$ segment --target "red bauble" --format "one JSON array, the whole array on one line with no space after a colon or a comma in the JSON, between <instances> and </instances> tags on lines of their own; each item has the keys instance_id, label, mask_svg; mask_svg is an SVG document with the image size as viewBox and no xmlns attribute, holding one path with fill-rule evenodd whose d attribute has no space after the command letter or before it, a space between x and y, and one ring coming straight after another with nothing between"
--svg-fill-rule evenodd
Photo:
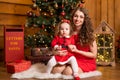
<instances>
[{"instance_id":1,"label":"red bauble","mask_svg":"<svg viewBox=\"0 0 120 80\"><path fill-rule=\"evenodd\" d=\"M45 27L44 23L43 25L42 23L42 29L46 28Z\"/></svg>"},{"instance_id":2,"label":"red bauble","mask_svg":"<svg viewBox=\"0 0 120 80\"><path fill-rule=\"evenodd\" d=\"M61 7L63 10L64 6L64 5L62 5Z\"/></svg>"},{"instance_id":3,"label":"red bauble","mask_svg":"<svg viewBox=\"0 0 120 80\"><path fill-rule=\"evenodd\" d=\"M63 11L61 13L62 16L65 16L66 13Z\"/></svg>"},{"instance_id":4,"label":"red bauble","mask_svg":"<svg viewBox=\"0 0 120 80\"><path fill-rule=\"evenodd\" d=\"M83 4L79 4L79 7L83 7Z\"/></svg>"}]
</instances>

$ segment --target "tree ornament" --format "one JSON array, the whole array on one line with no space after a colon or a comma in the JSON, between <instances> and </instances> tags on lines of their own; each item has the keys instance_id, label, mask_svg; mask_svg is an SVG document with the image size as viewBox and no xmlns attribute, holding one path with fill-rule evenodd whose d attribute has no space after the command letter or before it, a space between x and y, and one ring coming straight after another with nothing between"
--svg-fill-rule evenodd
<instances>
[{"instance_id":1,"label":"tree ornament","mask_svg":"<svg viewBox=\"0 0 120 80\"><path fill-rule=\"evenodd\" d=\"M42 25L42 29L46 28L45 27L43 23Z\"/></svg>"},{"instance_id":2,"label":"tree ornament","mask_svg":"<svg viewBox=\"0 0 120 80\"><path fill-rule=\"evenodd\" d=\"M33 13L33 17L37 17L35 13Z\"/></svg>"},{"instance_id":3,"label":"tree ornament","mask_svg":"<svg viewBox=\"0 0 120 80\"><path fill-rule=\"evenodd\" d=\"M43 12L43 15L46 16L48 14L45 12Z\"/></svg>"},{"instance_id":4,"label":"tree ornament","mask_svg":"<svg viewBox=\"0 0 120 80\"><path fill-rule=\"evenodd\" d=\"M61 13L62 16L65 16L66 12L65 14L64 9Z\"/></svg>"},{"instance_id":5,"label":"tree ornament","mask_svg":"<svg viewBox=\"0 0 120 80\"><path fill-rule=\"evenodd\" d=\"M64 0L66 1L63 3L68 4L68 0Z\"/></svg>"},{"instance_id":6,"label":"tree ornament","mask_svg":"<svg viewBox=\"0 0 120 80\"><path fill-rule=\"evenodd\" d=\"M33 3L37 2L35 1L37 0L32 0Z\"/></svg>"},{"instance_id":7,"label":"tree ornament","mask_svg":"<svg viewBox=\"0 0 120 80\"><path fill-rule=\"evenodd\" d=\"M54 12L54 9L53 8L49 6L48 8L48 12Z\"/></svg>"},{"instance_id":8,"label":"tree ornament","mask_svg":"<svg viewBox=\"0 0 120 80\"><path fill-rule=\"evenodd\" d=\"M77 6L82 7L83 7L83 4L81 3Z\"/></svg>"},{"instance_id":9,"label":"tree ornament","mask_svg":"<svg viewBox=\"0 0 120 80\"><path fill-rule=\"evenodd\" d=\"M50 15L53 16L53 12L50 12Z\"/></svg>"},{"instance_id":10,"label":"tree ornament","mask_svg":"<svg viewBox=\"0 0 120 80\"><path fill-rule=\"evenodd\" d=\"M28 17L32 17L33 16L33 12L32 11L28 11L27 14Z\"/></svg>"},{"instance_id":11,"label":"tree ornament","mask_svg":"<svg viewBox=\"0 0 120 80\"><path fill-rule=\"evenodd\" d=\"M32 10L36 10L37 9L37 5L34 3L32 6Z\"/></svg>"},{"instance_id":12,"label":"tree ornament","mask_svg":"<svg viewBox=\"0 0 120 80\"><path fill-rule=\"evenodd\" d=\"M71 7L71 13L72 11L73 9L74 11L74 6L72 4Z\"/></svg>"},{"instance_id":13,"label":"tree ornament","mask_svg":"<svg viewBox=\"0 0 120 80\"><path fill-rule=\"evenodd\" d=\"M40 11L38 9L35 13L37 17L40 16Z\"/></svg>"},{"instance_id":14,"label":"tree ornament","mask_svg":"<svg viewBox=\"0 0 120 80\"><path fill-rule=\"evenodd\" d=\"M33 27L37 27L37 25L35 24L33 24Z\"/></svg>"},{"instance_id":15,"label":"tree ornament","mask_svg":"<svg viewBox=\"0 0 120 80\"><path fill-rule=\"evenodd\" d=\"M58 7L57 1L54 5L55 9L59 8Z\"/></svg>"},{"instance_id":16,"label":"tree ornament","mask_svg":"<svg viewBox=\"0 0 120 80\"><path fill-rule=\"evenodd\" d=\"M64 7L63 3L61 7L62 7L63 10Z\"/></svg>"},{"instance_id":17,"label":"tree ornament","mask_svg":"<svg viewBox=\"0 0 120 80\"><path fill-rule=\"evenodd\" d=\"M81 0L81 3L85 3L85 0Z\"/></svg>"},{"instance_id":18,"label":"tree ornament","mask_svg":"<svg viewBox=\"0 0 120 80\"><path fill-rule=\"evenodd\" d=\"M33 3L37 2L35 1L37 0L32 0Z\"/></svg>"},{"instance_id":19,"label":"tree ornament","mask_svg":"<svg viewBox=\"0 0 120 80\"><path fill-rule=\"evenodd\" d=\"M42 9L40 7L39 9L40 13Z\"/></svg>"},{"instance_id":20,"label":"tree ornament","mask_svg":"<svg viewBox=\"0 0 120 80\"><path fill-rule=\"evenodd\" d=\"M48 30L44 29L45 32Z\"/></svg>"}]
</instances>

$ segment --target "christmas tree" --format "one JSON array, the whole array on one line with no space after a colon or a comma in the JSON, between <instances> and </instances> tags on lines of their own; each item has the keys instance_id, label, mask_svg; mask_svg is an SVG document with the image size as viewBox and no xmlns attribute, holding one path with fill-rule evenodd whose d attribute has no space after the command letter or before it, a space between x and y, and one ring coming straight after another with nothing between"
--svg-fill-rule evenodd
<instances>
[{"instance_id":1,"label":"christmas tree","mask_svg":"<svg viewBox=\"0 0 120 80\"><path fill-rule=\"evenodd\" d=\"M116 61L120 63L120 36L119 36L116 42L117 42L116 47Z\"/></svg>"},{"instance_id":2,"label":"christmas tree","mask_svg":"<svg viewBox=\"0 0 120 80\"><path fill-rule=\"evenodd\" d=\"M39 27L40 29L41 30L37 32L33 35L25 35L25 46L34 47L50 47L51 40L53 39L55 27L57 23L61 21L63 19L70 19L71 13L73 9L77 6L82 5L84 2L84 0L32 0L33 4L31 8L32 8L32 10L27 12L27 21L25 26L28 27L34 27L32 28Z\"/></svg>"}]
</instances>

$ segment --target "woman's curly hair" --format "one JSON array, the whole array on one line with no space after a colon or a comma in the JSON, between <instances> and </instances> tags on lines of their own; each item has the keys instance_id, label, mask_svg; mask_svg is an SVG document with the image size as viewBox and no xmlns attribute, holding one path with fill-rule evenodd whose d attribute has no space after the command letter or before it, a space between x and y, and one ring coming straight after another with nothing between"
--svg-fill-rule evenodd
<instances>
[{"instance_id":1,"label":"woman's curly hair","mask_svg":"<svg viewBox=\"0 0 120 80\"><path fill-rule=\"evenodd\" d=\"M93 33L94 33L93 26L90 18L88 14L88 12L85 8L81 7L77 7L76 10L75 8L72 14L72 17L71 22L73 22L73 17L75 13L75 12L79 10L79 11L83 12L83 13L85 17L84 16L84 21L82 26L78 34L79 39L79 43L80 41L81 45L86 44L91 44L92 46L92 44L95 39L95 37ZM72 23L73 25L73 29L75 25Z\"/></svg>"}]
</instances>

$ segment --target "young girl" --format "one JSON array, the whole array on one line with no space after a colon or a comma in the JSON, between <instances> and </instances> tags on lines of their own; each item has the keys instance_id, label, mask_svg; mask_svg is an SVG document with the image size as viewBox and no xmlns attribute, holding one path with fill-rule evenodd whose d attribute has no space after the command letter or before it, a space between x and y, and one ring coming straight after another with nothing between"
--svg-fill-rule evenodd
<instances>
[{"instance_id":1,"label":"young girl","mask_svg":"<svg viewBox=\"0 0 120 80\"><path fill-rule=\"evenodd\" d=\"M73 74L75 80L80 80L79 76L78 75L78 65L76 60L72 53L68 50L68 46L70 45L74 45L75 44L74 40L74 36L71 35L72 31L72 26L71 28L70 21L68 20L62 20L58 25L56 32L56 35L54 39L53 39L51 44L53 49L56 51L55 55L49 60L47 65L48 69L47 68L47 73L51 73L53 67L57 64L62 65L66 64L70 64L74 73Z\"/></svg>"}]
</instances>

